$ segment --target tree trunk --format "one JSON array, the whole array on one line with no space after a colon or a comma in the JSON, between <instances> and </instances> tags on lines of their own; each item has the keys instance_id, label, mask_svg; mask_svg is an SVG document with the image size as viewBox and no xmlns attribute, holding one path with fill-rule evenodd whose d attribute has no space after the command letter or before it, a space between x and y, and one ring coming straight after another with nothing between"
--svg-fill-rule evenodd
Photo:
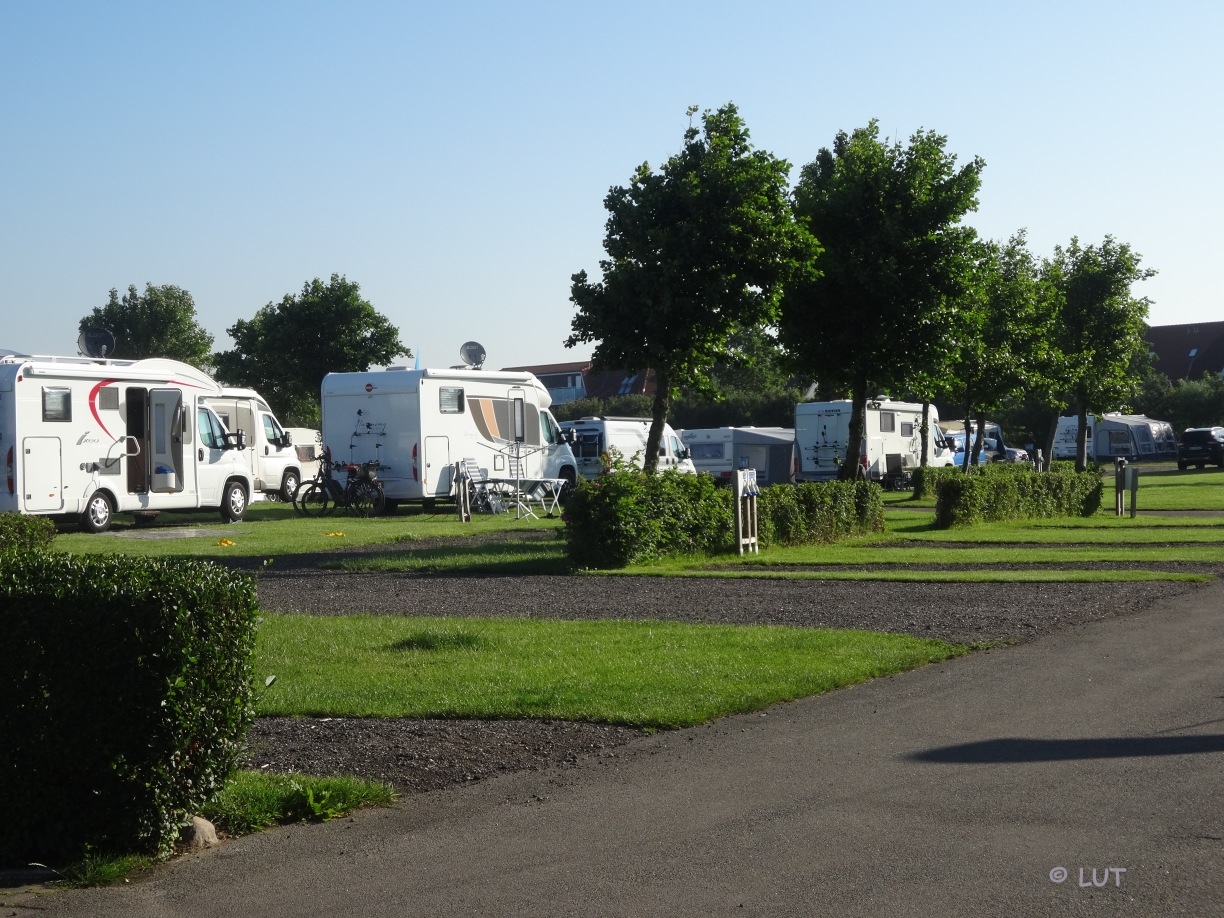
<instances>
[{"instance_id":1,"label":"tree trunk","mask_svg":"<svg viewBox=\"0 0 1224 918\"><path fill-rule=\"evenodd\" d=\"M1080 400L1078 407L1078 420L1076 462L1076 472L1086 472L1088 459L1087 452L1088 429L1087 420L1088 414L1085 400Z\"/></svg>"},{"instance_id":2,"label":"tree trunk","mask_svg":"<svg viewBox=\"0 0 1224 918\"><path fill-rule=\"evenodd\" d=\"M1043 457L1043 471L1048 471L1053 460L1052 452L1057 433L1060 412L1056 412L1050 421L1049 427L1046 439L1046 446L1045 453Z\"/></svg>"},{"instance_id":3,"label":"tree trunk","mask_svg":"<svg viewBox=\"0 0 1224 918\"><path fill-rule=\"evenodd\" d=\"M922 419L920 430L921 443L920 450L920 467L924 468L928 467L929 462L930 422L930 411L931 405L930 401L923 400Z\"/></svg>"},{"instance_id":4,"label":"tree trunk","mask_svg":"<svg viewBox=\"0 0 1224 918\"><path fill-rule=\"evenodd\" d=\"M863 457L862 449L864 432L868 382L864 372L855 382L852 394L852 411L847 439L845 461L839 471L839 480L854 480L862 474L861 461Z\"/></svg>"},{"instance_id":5,"label":"tree trunk","mask_svg":"<svg viewBox=\"0 0 1224 918\"><path fill-rule=\"evenodd\" d=\"M985 417L984 413L980 413L976 420L976 424L977 430L975 440L975 444L974 461L976 465L983 449L985 445L985 438L984 434L985 424Z\"/></svg>"},{"instance_id":6,"label":"tree trunk","mask_svg":"<svg viewBox=\"0 0 1224 918\"><path fill-rule=\"evenodd\" d=\"M644 471L649 474L656 473L659 459L659 448L662 440L663 430L670 407L671 399L669 373L655 368L656 393L654 397L652 422L646 444L646 453L644 457Z\"/></svg>"},{"instance_id":7,"label":"tree trunk","mask_svg":"<svg viewBox=\"0 0 1224 918\"><path fill-rule=\"evenodd\" d=\"M970 466L970 461L972 454L972 439L971 426L972 407L971 400L967 398L964 408L964 444L962 468L962 472L968 473Z\"/></svg>"}]
</instances>

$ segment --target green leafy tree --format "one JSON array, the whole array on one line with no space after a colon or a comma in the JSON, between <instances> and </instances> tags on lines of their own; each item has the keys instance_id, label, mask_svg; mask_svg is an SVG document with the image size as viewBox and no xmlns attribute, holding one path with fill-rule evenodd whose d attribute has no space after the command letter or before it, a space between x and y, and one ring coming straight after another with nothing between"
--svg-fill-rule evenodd
<instances>
[{"instance_id":1,"label":"green leafy tree","mask_svg":"<svg viewBox=\"0 0 1224 918\"><path fill-rule=\"evenodd\" d=\"M117 289L111 288L107 305L94 309L80 320L79 331L103 329L114 333L116 344L113 353L104 356L125 359L158 357L175 359L205 370L209 368L214 337L198 325L194 300L188 291L173 285L155 286L148 282L142 295L133 284L120 299Z\"/></svg>"},{"instance_id":2,"label":"green leafy tree","mask_svg":"<svg viewBox=\"0 0 1224 918\"><path fill-rule=\"evenodd\" d=\"M1156 271L1140 267L1141 257L1128 246L1107 235L1100 246L1083 246L1075 236L1067 248L1057 247L1044 272L1057 294L1057 309L1053 326L1053 342L1061 356L1059 380L1065 400L1078 414L1077 471L1087 469L1087 416L1120 409L1139 392L1140 378L1135 371L1147 349L1143 336L1150 300L1132 297L1132 285L1155 275Z\"/></svg>"},{"instance_id":3,"label":"green leafy tree","mask_svg":"<svg viewBox=\"0 0 1224 918\"><path fill-rule=\"evenodd\" d=\"M608 257L600 261L602 280L592 283L584 270L572 276L571 299L577 309L566 347L596 341L593 358L595 365L650 368L655 372L656 388L646 452L647 470L656 468L659 443L669 407L681 387L708 393L714 391L711 375L716 364L727 357L732 336L739 330L772 324L783 285L810 264L819 246L793 219L788 192L789 163L750 146L748 129L732 103L716 110L702 112L700 129L690 122L682 151L670 157L657 173L645 162L636 170L628 187L612 187L604 201L608 214L604 247Z\"/></svg>"},{"instance_id":4,"label":"green leafy tree","mask_svg":"<svg viewBox=\"0 0 1224 918\"><path fill-rule=\"evenodd\" d=\"M294 425L318 426L321 381L328 372L367 371L371 365L387 364L399 356L412 356L400 339L398 329L361 297L358 284L334 273L326 284L317 278L305 284L299 295L286 294L279 303L267 303L251 320L240 320L226 331L236 343L232 350L215 354L216 377L226 384L255 388Z\"/></svg>"},{"instance_id":5,"label":"green leafy tree","mask_svg":"<svg viewBox=\"0 0 1224 918\"><path fill-rule=\"evenodd\" d=\"M979 453L986 416L998 417L1003 408L1029 390L1044 388L1050 359L1050 328L1052 297L1043 281L1039 263L1028 250L1024 231L1019 231L1005 243L981 242L973 282L958 316L956 342L949 378L954 398L963 406L965 420L977 419L978 436L971 449L967 438L965 460L967 468Z\"/></svg>"},{"instance_id":6,"label":"green leafy tree","mask_svg":"<svg viewBox=\"0 0 1224 918\"><path fill-rule=\"evenodd\" d=\"M854 404L843 474L848 478L857 472L867 398L877 391L905 392L921 389L950 358L955 313L972 269L973 229L959 225L964 215L976 208L983 162L978 158L958 169L943 136L922 130L911 137L908 146L881 141L875 120L864 128L838 134L832 149L824 149L803 170L795 193L797 216L825 246L815 265L820 273L790 285L784 300L779 325L781 341L796 366L818 377L826 388L850 391Z\"/></svg>"}]
</instances>

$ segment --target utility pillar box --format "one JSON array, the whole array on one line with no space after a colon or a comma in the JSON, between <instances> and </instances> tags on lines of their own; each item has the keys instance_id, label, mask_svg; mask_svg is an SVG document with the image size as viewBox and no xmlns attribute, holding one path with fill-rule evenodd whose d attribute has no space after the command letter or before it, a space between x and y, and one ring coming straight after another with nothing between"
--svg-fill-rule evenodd
<instances>
[{"instance_id":1,"label":"utility pillar box","mask_svg":"<svg viewBox=\"0 0 1224 918\"><path fill-rule=\"evenodd\" d=\"M1117 516L1123 516L1125 512L1126 495L1129 491L1130 499L1130 518L1136 518L1136 502L1139 478L1139 469L1135 466L1130 464L1124 459L1119 458L1114 460L1115 468L1115 511Z\"/></svg>"}]
</instances>

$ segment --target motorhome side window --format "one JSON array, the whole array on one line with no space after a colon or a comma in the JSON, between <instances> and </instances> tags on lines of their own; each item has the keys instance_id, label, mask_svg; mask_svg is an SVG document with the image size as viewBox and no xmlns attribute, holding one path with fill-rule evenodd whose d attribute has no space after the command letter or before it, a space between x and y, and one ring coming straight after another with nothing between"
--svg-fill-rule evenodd
<instances>
[{"instance_id":1,"label":"motorhome side window","mask_svg":"<svg viewBox=\"0 0 1224 918\"><path fill-rule=\"evenodd\" d=\"M439 408L441 413L454 413L459 414L464 413L464 389L460 388L442 387L439 392L440 401Z\"/></svg>"},{"instance_id":2,"label":"motorhome side window","mask_svg":"<svg viewBox=\"0 0 1224 918\"><path fill-rule=\"evenodd\" d=\"M912 437L914 434L914 423L911 421L901 421L901 428L900 432L902 437Z\"/></svg>"},{"instance_id":3,"label":"motorhome side window","mask_svg":"<svg viewBox=\"0 0 1224 918\"><path fill-rule=\"evenodd\" d=\"M694 443L690 448L691 458L695 460L722 460L725 456L723 443Z\"/></svg>"},{"instance_id":4,"label":"motorhome side window","mask_svg":"<svg viewBox=\"0 0 1224 918\"><path fill-rule=\"evenodd\" d=\"M265 437L269 443L275 443L280 442L283 436L283 432L274 417L268 414L263 414L261 417Z\"/></svg>"},{"instance_id":5,"label":"motorhome side window","mask_svg":"<svg viewBox=\"0 0 1224 918\"><path fill-rule=\"evenodd\" d=\"M896 428L895 425L895 413L891 412L880 412L879 416L880 422L880 432L885 433L894 432Z\"/></svg>"},{"instance_id":6,"label":"motorhome side window","mask_svg":"<svg viewBox=\"0 0 1224 918\"><path fill-rule=\"evenodd\" d=\"M62 421L66 422L72 420L71 402L71 392L70 388L52 387L45 387L42 391L43 421Z\"/></svg>"},{"instance_id":7,"label":"motorhome side window","mask_svg":"<svg viewBox=\"0 0 1224 918\"><path fill-rule=\"evenodd\" d=\"M541 434L544 442L551 444L556 444L561 442L561 436L559 427L547 412L540 412L540 418Z\"/></svg>"}]
</instances>

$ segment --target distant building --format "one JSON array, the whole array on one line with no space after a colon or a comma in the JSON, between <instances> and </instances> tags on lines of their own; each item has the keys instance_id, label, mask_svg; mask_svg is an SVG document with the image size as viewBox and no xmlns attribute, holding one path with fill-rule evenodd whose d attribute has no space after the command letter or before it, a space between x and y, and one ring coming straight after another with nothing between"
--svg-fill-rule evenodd
<instances>
[{"instance_id":1,"label":"distant building","mask_svg":"<svg viewBox=\"0 0 1224 918\"><path fill-rule=\"evenodd\" d=\"M647 370L593 370L590 361L502 368L508 371L527 371L533 373L549 391L554 404L558 405L583 398L594 398L607 399L620 395L642 394L651 396L655 395L654 374Z\"/></svg>"},{"instance_id":2,"label":"distant building","mask_svg":"<svg viewBox=\"0 0 1224 918\"><path fill-rule=\"evenodd\" d=\"M1200 379L1204 373L1218 376L1224 374L1224 321L1217 321L1150 327L1144 336L1154 357L1153 364L1155 369L1173 381Z\"/></svg>"}]
</instances>

